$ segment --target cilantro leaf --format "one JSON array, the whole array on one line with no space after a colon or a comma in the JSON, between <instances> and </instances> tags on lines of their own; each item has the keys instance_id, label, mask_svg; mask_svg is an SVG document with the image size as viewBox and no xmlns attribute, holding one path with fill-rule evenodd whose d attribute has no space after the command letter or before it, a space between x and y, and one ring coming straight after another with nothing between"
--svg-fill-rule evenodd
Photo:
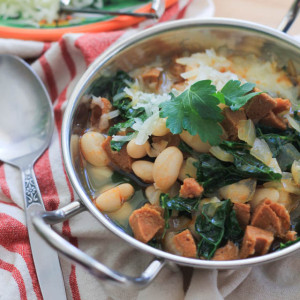
<instances>
[{"instance_id":1,"label":"cilantro leaf","mask_svg":"<svg viewBox=\"0 0 300 300\"><path fill-rule=\"evenodd\" d=\"M133 138L134 134L134 132L129 132L126 134L126 138L125 135L122 140L113 140L113 138L110 142L111 149L114 151L120 151L125 144Z\"/></svg>"},{"instance_id":2,"label":"cilantro leaf","mask_svg":"<svg viewBox=\"0 0 300 300\"><path fill-rule=\"evenodd\" d=\"M128 119L127 121L118 123L111 127L110 128L108 132L108 135L111 136L118 134L118 132L122 129L124 130L130 127L134 124L134 119Z\"/></svg>"},{"instance_id":3,"label":"cilantro leaf","mask_svg":"<svg viewBox=\"0 0 300 300\"><path fill-rule=\"evenodd\" d=\"M218 98L214 95L216 92L216 87L212 85L210 79L197 82L177 97L172 96L171 100L164 102L160 105L161 110L160 113L160 117L167 118L166 126L168 127L173 134L178 134L185 130L186 130L192 135L198 134L203 142L208 141L211 145L215 145L219 144L221 140L222 130L219 124L223 119L220 108L218 106L219 102Z\"/></svg>"},{"instance_id":4,"label":"cilantro leaf","mask_svg":"<svg viewBox=\"0 0 300 300\"><path fill-rule=\"evenodd\" d=\"M113 151L117 151L119 152L122 148L125 143L127 143L127 141L115 141L111 140L110 143L111 148Z\"/></svg>"},{"instance_id":5,"label":"cilantro leaf","mask_svg":"<svg viewBox=\"0 0 300 300\"><path fill-rule=\"evenodd\" d=\"M230 106L231 110L235 111L242 107L244 105L252 98L255 96L260 94L262 92L254 92L250 93L248 92L252 91L255 86L255 84L251 83L248 82L242 85L240 81L236 80L229 80L222 89L221 92L221 96L220 94L216 95L221 102L221 97L222 93L224 97L226 105Z\"/></svg>"}]
</instances>

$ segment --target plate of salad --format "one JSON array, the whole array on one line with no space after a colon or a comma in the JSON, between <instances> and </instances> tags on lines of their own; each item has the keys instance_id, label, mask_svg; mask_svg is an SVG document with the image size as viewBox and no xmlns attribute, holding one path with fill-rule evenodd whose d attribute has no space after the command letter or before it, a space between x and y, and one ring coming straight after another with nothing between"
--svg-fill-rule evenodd
<instances>
[{"instance_id":1,"label":"plate of salad","mask_svg":"<svg viewBox=\"0 0 300 300\"><path fill-rule=\"evenodd\" d=\"M68 7L72 9L87 9L109 11L121 11L143 13L151 13L151 1L147 0L130 0L126 1L118 0L76 0L66 1L54 0L38 1L28 0L24 1L20 0L15 1L5 0L0 2L0 37L47 41L53 41L58 39L64 34L70 32L99 32L103 31L116 30L136 24L145 19L144 17L124 16L118 16L116 17L102 14L76 13L65 13L61 8L64 3L68 2ZM167 0L165 3L165 9L174 4L179 0Z\"/></svg>"}]
</instances>

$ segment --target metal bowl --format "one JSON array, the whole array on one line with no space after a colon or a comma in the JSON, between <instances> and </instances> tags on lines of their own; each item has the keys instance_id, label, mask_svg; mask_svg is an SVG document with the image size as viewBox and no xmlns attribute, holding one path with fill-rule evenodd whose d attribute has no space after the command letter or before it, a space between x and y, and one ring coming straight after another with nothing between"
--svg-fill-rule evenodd
<instances>
[{"instance_id":1,"label":"metal bowl","mask_svg":"<svg viewBox=\"0 0 300 300\"><path fill-rule=\"evenodd\" d=\"M85 73L76 86L69 100L64 116L62 131L62 143L64 163L71 182L80 199L61 209L41 215L36 215L33 220L36 228L40 233L50 244L64 255L87 268L98 277L122 284L141 287L146 286L156 275L165 263L171 262L196 268L219 269L233 269L252 266L273 261L291 255L300 249L300 242L285 249L258 257L229 261L214 261L195 259L178 256L151 247L135 239L121 230L98 210L91 201L78 158L78 142L73 138L85 128L87 119L85 97L89 92L94 82L101 76L112 73L118 69L129 71L154 61L158 56L164 59L169 59L172 55L184 52L198 52L207 49L225 46L234 52L241 54L254 54L265 59L276 58L279 65L287 65L288 61L292 61L299 74L300 70L300 44L284 33L267 27L243 21L214 18L216 19L186 20L176 21L159 25L144 31L116 45L98 57ZM86 209L101 223L109 230L134 247L156 257L144 273L138 278L129 277L109 269L97 261L91 258L67 242L46 225L60 222Z\"/></svg>"}]
</instances>

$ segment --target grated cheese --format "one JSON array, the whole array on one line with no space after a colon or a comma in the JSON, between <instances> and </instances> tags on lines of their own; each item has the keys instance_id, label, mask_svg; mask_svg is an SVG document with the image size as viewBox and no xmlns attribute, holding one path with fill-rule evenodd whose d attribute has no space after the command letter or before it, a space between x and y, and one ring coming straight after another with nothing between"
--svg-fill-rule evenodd
<instances>
[{"instance_id":1,"label":"grated cheese","mask_svg":"<svg viewBox=\"0 0 300 300\"><path fill-rule=\"evenodd\" d=\"M171 99L170 95L166 93L159 95L152 93L145 93L139 90L135 86L134 88L125 88L124 91L129 98L130 96L132 103L132 109L144 108L147 118L144 122L141 119L137 118L134 119L135 123L133 124L132 128L138 132L135 143L139 145L143 145L148 139L148 138L152 133L159 118L159 105L162 103Z\"/></svg>"},{"instance_id":2,"label":"grated cheese","mask_svg":"<svg viewBox=\"0 0 300 300\"><path fill-rule=\"evenodd\" d=\"M226 83L230 80L239 80L243 83L248 82L246 81L255 83L258 88L274 96L279 96L290 99L293 105L294 109L299 105L296 100L297 98L297 88L293 86L291 81L284 70L279 70L276 62L262 61L253 56L228 56L228 58L217 54L214 49L209 49L202 53L195 53L188 57L183 57L176 59L176 63L186 66L186 72L182 73L181 77L187 80L188 84L187 88L194 83L200 80L205 80L209 79L217 88L217 90L221 90Z\"/></svg>"}]
</instances>

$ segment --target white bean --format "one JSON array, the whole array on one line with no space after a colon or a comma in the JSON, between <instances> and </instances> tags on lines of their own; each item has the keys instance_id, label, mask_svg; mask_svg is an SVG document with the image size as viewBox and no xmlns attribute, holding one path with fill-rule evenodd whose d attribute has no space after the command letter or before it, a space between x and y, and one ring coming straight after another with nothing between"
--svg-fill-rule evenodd
<instances>
[{"instance_id":1,"label":"white bean","mask_svg":"<svg viewBox=\"0 0 300 300\"><path fill-rule=\"evenodd\" d=\"M168 143L169 142L165 140L161 140L155 143L152 143L151 146L150 146L149 142L146 148L147 154L150 157L156 157L167 147Z\"/></svg>"},{"instance_id":2,"label":"white bean","mask_svg":"<svg viewBox=\"0 0 300 300\"><path fill-rule=\"evenodd\" d=\"M156 187L163 191L167 190L176 182L183 160L183 156L180 150L176 147L172 146L167 148L160 153L156 159L154 163L153 172L153 176Z\"/></svg>"},{"instance_id":3,"label":"white bean","mask_svg":"<svg viewBox=\"0 0 300 300\"><path fill-rule=\"evenodd\" d=\"M208 153L210 148L211 148L211 145L207 142L204 143L200 138L200 137L198 134L193 136L188 132L187 131L183 131L180 135L181 139L193 149L198 152L204 153Z\"/></svg>"},{"instance_id":4,"label":"white bean","mask_svg":"<svg viewBox=\"0 0 300 300\"><path fill-rule=\"evenodd\" d=\"M136 159L144 157L147 153L146 151L146 147L150 147L148 140L145 144L141 145L137 145L135 142L135 139L132 139L127 145L127 152L129 156Z\"/></svg>"},{"instance_id":5,"label":"white bean","mask_svg":"<svg viewBox=\"0 0 300 300\"><path fill-rule=\"evenodd\" d=\"M132 185L127 183L125 183L120 185L106 191L97 197L96 201L95 201L97 208L101 211L108 212L112 212L118 210L122 205L125 202L134 194L134 189Z\"/></svg>"},{"instance_id":6,"label":"white bean","mask_svg":"<svg viewBox=\"0 0 300 300\"><path fill-rule=\"evenodd\" d=\"M101 133L97 132L90 131L88 132L87 132L82 136L80 140L80 144L81 152L86 160L91 164L99 167L108 165L109 161L109 159L105 151L102 147L102 144L105 139L105 138Z\"/></svg>"},{"instance_id":7,"label":"white bean","mask_svg":"<svg viewBox=\"0 0 300 300\"><path fill-rule=\"evenodd\" d=\"M155 125L154 129L152 133L152 135L157 136L163 136L169 133L170 132L169 128L166 127L166 118L159 118L156 124Z\"/></svg>"},{"instance_id":8,"label":"white bean","mask_svg":"<svg viewBox=\"0 0 300 300\"><path fill-rule=\"evenodd\" d=\"M131 206L130 202L125 202L121 207L121 208L113 212L109 213L109 217L122 225L127 226L128 222L128 220L133 210L132 206Z\"/></svg>"},{"instance_id":9,"label":"white bean","mask_svg":"<svg viewBox=\"0 0 300 300\"><path fill-rule=\"evenodd\" d=\"M108 167L106 166L100 167L96 167L92 165L87 165L86 168L87 173L90 179L91 184L95 189L102 188L104 184L111 182L111 176L113 175L113 171Z\"/></svg>"},{"instance_id":10,"label":"white bean","mask_svg":"<svg viewBox=\"0 0 300 300\"><path fill-rule=\"evenodd\" d=\"M152 162L141 160L139 160L132 163L132 169L135 175L141 179L145 182L150 182L150 183L154 182L153 175L153 168L154 164Z\"/></svg>"}]
</instances>

